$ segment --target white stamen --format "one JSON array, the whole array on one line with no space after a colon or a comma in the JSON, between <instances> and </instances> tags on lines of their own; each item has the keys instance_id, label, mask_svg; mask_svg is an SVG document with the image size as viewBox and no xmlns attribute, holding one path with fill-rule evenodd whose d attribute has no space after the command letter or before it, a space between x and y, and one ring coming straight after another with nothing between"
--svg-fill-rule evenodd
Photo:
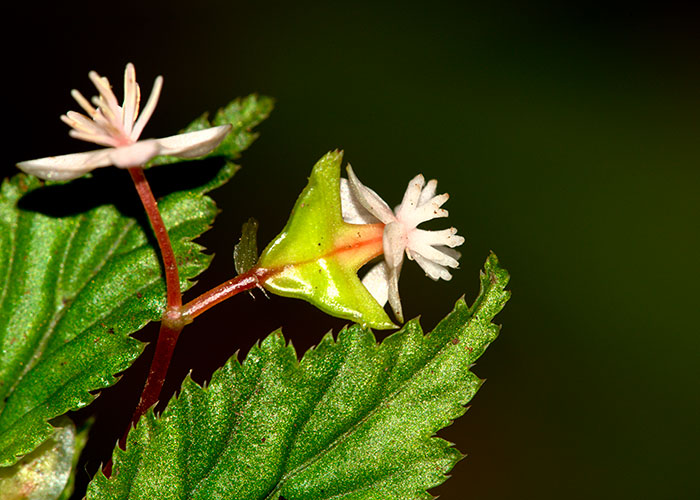
<instances>
[{"instance_id":1,"label":"white stamen","mask_svg":"<svg viewBox=\"0 0 700 500\"><path fill-rule=\"evenodd\" d=\"M136 109L138 101L138 86L135 77L135 72L133 64L128 63L126 69L124 77L124 99L122 109L122 126L126 135L130 136L136 116Z\"/></svg>"},{"instance_id":2,"label":"white stamen","mask_svg":"<svg viewBox=\"0 0 700 500\"><path fill-rule=\"evenodd\" d=\"M141 114L135 123L130 136L133 141L138 140L145 126L149 120L158 102L162 87L163 81L162 76L158 76L155 81L154 85L148 100Z\"/></svg>"},{"instance_id":3,"label":"white stamen","mask_svg":"<svg viewBox=\"0 0 700 500\"><path fill-rule=\"evenodd\" d=\"M137 141L155 108L162 88L163 79L159 76L155 80L152 92L146 105L139 117L140 87L136 81L134 67L130 62L126 68L124 78L124 97L123 108L119 105L107 79L92 71L88 75L100 95L92 98L93 105L77 90L70 91L72 96L88 116L72 111L61 116L61 120L71 127L69 136L82 140L106 146L103 150L37 159L18 163L18 167L28 173L44 179L67 180L79 177L95 168L113 165L122 168L142 166L157 155L170 155L182 158L193 158L208 154L220 144L231 129L232 125L224 125L164 138Z\"/></svg>"},{"instance_id":4,"label":"white stamen","mask_svg":"<svg viewBox=\"0 0 700 500\"><path fill-rule=\"evenodd\" d=\"M77 90L71 90L71 95L74 99L90 116L90 117L94 117L97 113L97 111L83 95Z\"/></svg>"}]
</instances>

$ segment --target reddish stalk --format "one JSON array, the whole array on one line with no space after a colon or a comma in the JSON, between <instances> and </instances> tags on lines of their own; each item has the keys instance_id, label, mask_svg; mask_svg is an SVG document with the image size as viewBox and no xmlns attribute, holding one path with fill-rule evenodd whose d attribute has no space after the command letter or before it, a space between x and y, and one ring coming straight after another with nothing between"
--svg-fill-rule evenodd
<instances>
[{"instance_id":1,"label":"reddish stalk","mask_svg":"<svg viewBox=\"0 0 700 500\"><path fill-rule=\"evenodd\" d=\"M151 225L158 243L164 267L166 283L166 311L162 320L155 351L144 387L138 404L134 412L129 426L119 442L120 446L124 448L128 431L150 407L157 403L165 380L170 362L180 333L187 322L182 317L182 298L180 290L179 275L176 259L166 228L149 184L141 167L135 167L128 169Z\"/></svg>"},{"instance_id":2,"label":"reddish stalk","mask_svg":"<svg viewBox=\"0 0 700 500\"><path fill-rule=\"evenodd\" d=\"M277 272L273 270L255 267L247 272L237 276L208 291L184 305L182 309L184 317L191 321L198 316L215 305L243 291L248 290L257 286L263 282L272 274Z\"/></svg>"},{"instance_id":3,"label":"reddish stalk","mask_svg":"<svg viewBox=\"0 0 700 500\"><path fill-rule=\"evenodd\" d=\"M138 404L134 412L129 426L119 441L119 446L124 450L128 433L131 428L147 410L158 402L167 373L168 368L180 333L186 324L190 323L196 317L215 305L243 291L256 287L270 275L273 271L266 269L254 268L249 271L223 283L196 298L177 310L172 314L166 313L162 322L155 351L148 376ZM110 469L105 468L103 472L107 473Z\"/></svg>"},{"instance_id":4,"label":"reddish stalk","mask_svg":"<svg viewBox=\"0 0 700 500\"><path fill-rule=\"evenodd\" d=\"M149 184L145 176L142 168L138 167L128 169L137 191L148 217L156 237L160 250L164 266L167 292L167 307L168 311L179 309L182 304L180 288L178 268L173 249L164 223Z\"/></svg>"},{"instance_id":5,"label":"reddish stalk","mask_svg":"<svg viewBox=\"0 0 700 500\"><path fill-rule=\"evenodd\" d=\"M135 425L143 414L158 402L180 332L194 318L215 305L245 290L253 288L271 274L271 270L255 268L224 283L193 300L183 307L180 289L177 263L167 231L156 202L142 168L136 167L128 169L157 239L164 265L167 291L167 304L166 311L162 320L155 350L147 378L138 404L133 414L129 426L118 443L123 450L130 427ZM107 475L111 470L111 462L104 470Z\"/></svg>"},{"instance_id":6,"label":"reddish stalk","mask_svg":"<svg viewBox=\"0 0 700 500\"><path fill-rule=\"evenodd\" d=\"M148 376L144 385L140 399L135 409L128 427L119 442L120 447L124 450L128 433L131 427L137 423L140 418L147 410L158 402L165 380L170 362L180 333L185 325L183 321L179 323L171 323L164 318L161 324L155 351L151 363Z\"/></svg>"}]
</instances>

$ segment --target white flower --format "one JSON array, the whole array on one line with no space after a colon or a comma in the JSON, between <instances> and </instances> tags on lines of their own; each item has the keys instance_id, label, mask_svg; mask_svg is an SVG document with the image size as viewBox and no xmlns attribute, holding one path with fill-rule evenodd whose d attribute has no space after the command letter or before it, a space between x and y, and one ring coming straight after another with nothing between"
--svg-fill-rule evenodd
<instances>
[{"instance_id":1,"label":"white flower","mask_svg":"<svg viewBox=\"0 0 700 500\"><path fill-rule=\"evenodd\" d=\"M430 231L418 229L418 225L431 219L448 216L448 212L440 207L450 198L448 194L436 195L437 180L431 180L426 184L423 175L418 175L410 181L401 203L394 211L372 190L361 183L350 166L347 166L348 180L341 179L341 203L343 218L347 223L360 224L375 223L379 221L385 225L383 236L384 261L373 267L361 281L381 306L389 302L398 320L404 322L398 287L398 281L404 254L411 260L415 260L432 280L450 280L452 276L447 268L457 268L460 255L454 248L464 243L464 237L456 235L457 231L454 227L438 231Z\"/></svg>"},{"instance_id":2,"label":"white flower","mask_svg":"<svg viewBox=\"0 0 700 500\"><path fill-rule=\"evenodd\" d=\"M72 137L105 146L106 149L26 161L16 164L21 170L44 179L59 180L69 180L79 177L96 168L112 165L122 168L143 166L149 160L158 155L168 155L184 158L194 158L208 153L218 146L231 128L230 124L158 139L138 140L158 101L163 81L161 75L156 78L152 92L139 116L140 89L135 77L134 65L130 63L126 66L124 81L124 100L122 106L119 105L108 80L92 70L88 75L100 94L92 99L92 105L78 90L72 90L71 94L88 116L72 111L68 112L60 118L73 129L69 133Z\"/></svg>"}]
</instances>

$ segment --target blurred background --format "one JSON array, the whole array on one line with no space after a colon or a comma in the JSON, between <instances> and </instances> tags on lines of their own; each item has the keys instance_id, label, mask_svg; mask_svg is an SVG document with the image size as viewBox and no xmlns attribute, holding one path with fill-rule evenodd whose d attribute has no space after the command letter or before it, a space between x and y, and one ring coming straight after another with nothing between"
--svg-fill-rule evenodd
<instances>
[{"instance_id":1,"label":"blurred background","mask_svg":"<svg viewBox=\"0 0 700 500\"><path fill-rule=\"evenodd\" d=\"M206 110L213 111L235 97L255 92L275 97L277 105L232 182L212 194L222 210L217 225L200 240L218 256L189 297L233 276L232 250L244 221L251 216L259 218L261 246L278 234L315 161L330 149L341 148L362 180L393 205L399 202L408 180L418 172L439 179L439 189L450 192L450 220L467 238L460 267L451 282L432 283L413 263L405 265L400 287L407 317L421 315L423 327L429 331L463 293L470 303L478 292L478 272L491 249L511 273L512 300L496 320L503 325L501 335L473 369L486 382L464 417L439 434L469 456L454 468L452 478L432 492L444 499L700 498L699 367L700 342L697 315L700 118L700 11L664 4L516 1L482 2L259 2L174 0L166 3L112 4L70 2L44 9L28 3L12 6L3 16L4 80L11 87L2 104L11 118L3 176L13 175L16 161L89 149L71 138L57 116L76 107L69 95L71 87L93 95L87 72L93 68L113 81L120 97L123 66L132 61L145 94L157 74L165 75L164 93L144 137L168 136ZM238 349L242 357L254 342L281 325L300 353L316 343L326 331L344 325L298 300L241 296L208 312L183 333L171 373L171 392L190 369L200 383ZM105 460L130 415L147 367L143 360L77 418L96 417L92 439L81 461L79 485Z\"/></svg>"}]
</instances>

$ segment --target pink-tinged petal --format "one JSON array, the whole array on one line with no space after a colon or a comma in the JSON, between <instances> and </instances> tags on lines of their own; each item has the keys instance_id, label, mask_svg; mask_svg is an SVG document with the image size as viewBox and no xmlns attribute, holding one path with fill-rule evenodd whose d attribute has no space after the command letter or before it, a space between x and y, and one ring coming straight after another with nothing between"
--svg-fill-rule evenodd
<instances>
[{"instance_id":1,"label":"pink-tinged petal","mask_svg":"<svg viewBox=\"0 0 700 500\"><path fill-rule=\"evenodd\" d=\"M129 145L111 149L109 151L109 156L112 164L120 168L142 167L150 160L161 153L162 148L160 148L158 140L151 139L137 142Z\"/></svg>"},{"instance_id":2,"label":"pink-tinged petal","mask_svg":"<svg viewBox=\"0 0 700 500\"><path fill-rule=\"evenodd\" d=\"M124 131L127 136L130 136L136 118L138 106L138 102L140 98L140 94L138 85L136 81L134 64L128 63L125 70L124 79L124 99L122 107L122 124Z\"/></svg>"},{"instance_id":3,"label":"pink-tinged petal","mask_svg":"<svg viewBox=\"0 0 700 500\"><path fill-rule=\"evenodd\" d=\"M83 95L77 90L71 90L71 95L82 108L87 112L90 117L94 117L97 113L97 111Z\"/></svg>"},{"instance_id":4,"label":"pink-tinged petal","mask_svg":"<svg viewBox=\"0 0 700 500\"><path fill-rule=\"evenodd\" d=\"M156 140L160 148L160 154L174 156L182 158L195 158L209 153L221 143L233 126L229 124L172 136Z\"/></svg>"},{"instance_id":5,"label":"pink-tinged petal","mask_svg":"<svg viewBox=\"0 0 700 500\"><path fill-rule=\"evenodd\" d=\"M449 271L445 267L425 258L418 253L412 251L412 256L418 264L432 280L436 281L440 279L447 281L451 280L452 276Z\"/></svg>"},{"instance_id":6,"label":"pink-tinged petal","mask_svg":"<svg viewBox=\"0 0 700 500\"><path fill-rule=\"evenodd\" d=\"M145 126L149 120L158 102L163 83L163 76L159 76L155 79L153 88L147 102L138 118L131 129L130 138L134 141L138 140ZM139 94L139 100L140 98L140 92Z\"/></svg>"},{"instance_id":7,"label":"pink-tinged petal","mask_svg":"<svg viewBox=\"0 0 700 500\"><path fill-rule=\"evenodd\" d=\"M73 111L69 111L64 115L59 118L73 129L68 132L70 136L78 139L108 147L115 147L119 145L118 141L107 128L95 120L91 120L83 115ZM95 117L102 117L99 114Z\"/></svg>"},{"instance_id":8,"label":"pink-tinged petal","mask_svg":"<svg viewBox=\"0 0 700 500\"><path fill-rule=\"evenodd\" d=\"M88 76L95 86L99 93L100 104L99 105L106 117L115 124L115 122L121 122L121 108L112 90L108 79L99 75L99 74L94 71L89 71Z\"/></svg>"},{"instance_id":9,"label":"pink-tinged petal","mask_svg":"<svg viewBox=\"0 0 700 500\"><path fill-rule=\"evenodd\" d=\"M372 267L368 273L362 278L362 283L367 289L375 300L383 307L388 302L389 278L389 271L385 263L382 262Z\"/></svg>"},{"instance_id":10,"label":"pink-tinged petal","mask_svg":"<svg viewBox=\"0 0 700 500\"><path fill-rule=\"evenodd\" d=\"M345 222L352 224L371 224L379 222L377 218L367 211L352 193L347 179L341 177L340 182L340 190L342 217Z\"/></svg>"},{"instance_id":11,"label":"pink-tinged petal","mask_svg":"<svg viewBox=\"0 0 700 500\"><path fill-rule=\"evenodd\" d=\"M417 208L423 187L425 183L424 177L420 174L419 174L410 181L404 195L401 203L396 210L396 217L401 219L402 215L410 213Z\"/></svg>"},{"instance_id":12,"label":"pink-tinged petal","mask_svg":"<svg viewBox=\"0 0 700 500\"><path fill-rule=\"evenodd\" d=\"M17 164L18 168L27 173L46 180L69 180L77 178L96 168L111 165L112 161L109 157L111 149L103 149L94 151L59 156L55 156L21 162Z\"/></svg>"},{"instance_id":13,"label":"pink-tinged petal","mask_svg":"<svg viewBox=\"0 0 700 500\"><path fill-rule=\"evenodd\" d=\"M90 142L107 147L116 147L117 145L116 141L110 136L102 135L98 136L93 134L84 133L76 130L69 130L69 136L86 142Z\"/></svg>"},{"instance_id":14,"label":"pink-tinged petal","mask_svg":"<svg viewBox=\"0 0 700 500\"><path fill-rule=\"evenodd\" d=\"M79 131L91 134L100 134L103 132L102 128L97 125L95 121L75 111L69 111L64 115L59 116L61 120L72 128Z\"/></svg>"},{"instance_id":15,"label":"pink-tinged petal","mask_svg":"<svg viewBox=\"0 0 700 500\"><path fill-rule=\"evenodd\" d=\"M419 206L424 204L434 197L436 193L437 184L437 180L433 179L426 184L421 193L418 203Z\"/></svg>"},{"instance_id":16,"label":"pink-tinged petal","mask_svg":"<svg viewBox=\"0 0 700 500\"><path fill-rule=\"evenodd\" d=\"M387 224L396 220L393 212L389 206L372 190L364 186L359 180L352 169L348 164L347 169L349 185L353 195L362 205L366 209L373 215L382 222Z\"/></svg>"}]
</instances>

